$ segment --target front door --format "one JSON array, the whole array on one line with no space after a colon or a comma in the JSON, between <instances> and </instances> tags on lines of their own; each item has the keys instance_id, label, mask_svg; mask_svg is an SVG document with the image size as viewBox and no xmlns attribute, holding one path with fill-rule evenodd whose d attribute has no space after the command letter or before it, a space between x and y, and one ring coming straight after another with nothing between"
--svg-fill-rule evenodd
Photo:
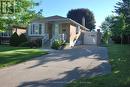
<instances>
[{"instance_id":1,"label":"front door","mask_svg":"<svg viewBox=\"0 0 130 87\"><path fill-rule=\"evenodd\" d=\"M48 23L48 27L49 39L53 38L52 37L53 30L51 29L53 29L53 25L50 23Z\"/></svg>"}]
</instances>

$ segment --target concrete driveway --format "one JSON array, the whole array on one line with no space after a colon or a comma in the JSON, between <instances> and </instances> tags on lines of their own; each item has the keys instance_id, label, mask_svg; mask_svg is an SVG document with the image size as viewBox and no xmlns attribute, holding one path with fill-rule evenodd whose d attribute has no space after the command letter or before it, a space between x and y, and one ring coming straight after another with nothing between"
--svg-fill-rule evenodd
<instances>
[{"instance_id":1,"label":"concrete driveway","mask_svg":"<svg viewBox=\"0 0 130 87\"><path fill-rule=\"evenodd\" d=\"M0 70L0 87L63 87L65 84L70 82L81 77L92 77L96 75L99 75L109 73L111 72L110 64L108 62L108 58L107 49L104 47L98 47L90 46L92 47L85 46L81 46L83 47L76 47L72 49L68 49L60 51L51 52L50 54L40 57L34 59L30 61L26 62L13 66L6 68Z\"/></svg>"}]
</instances>

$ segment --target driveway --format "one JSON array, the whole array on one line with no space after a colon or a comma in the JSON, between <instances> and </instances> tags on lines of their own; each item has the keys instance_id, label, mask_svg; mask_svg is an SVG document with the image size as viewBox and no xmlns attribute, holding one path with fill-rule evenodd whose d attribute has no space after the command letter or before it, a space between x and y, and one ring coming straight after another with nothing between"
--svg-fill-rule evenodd
<instances>
[{"instance_id":1,"label":"driveway","mask_svg":"<svg viewBox=\"0 0 130 87\"><path fill-rule=\"evenodd\" d=\"M70 82L81 77L92 77L96 75L100 75L104 74L109 73L111 72L111 68L109 63L108 62L108 57L107 50L105 47L83 46L81 47L76 47L72 49L68 49L59 51L51 52L50 54L36 58L34 59L20 64L6 68L0 70L0 86L3 87L63 87L65 84Z\"/></svg>"}]
</instances>

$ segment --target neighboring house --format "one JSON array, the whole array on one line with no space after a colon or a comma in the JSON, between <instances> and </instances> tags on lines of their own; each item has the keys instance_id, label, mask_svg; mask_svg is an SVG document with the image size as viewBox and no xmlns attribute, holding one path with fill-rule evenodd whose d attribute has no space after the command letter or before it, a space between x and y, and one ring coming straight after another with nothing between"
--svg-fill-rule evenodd
<instances>
[{"instance_id":1,"label":"neighboring house","mask_svg":"<svg viewBox=\"0 0 130 87\"><path fill-rule=\"evenodd\" d=\"M16 29L14 26L12 29L1 32L0 33L0 42L3 44L8 44L11 36L15 31L18 35L20 35L23 33L26 33L26 29L24 28L22 28L20 27Z\"/></svg>"},{"instance_id":2,"label":"neighboring house","mask_svg":"<svg viewBox=\"0 0 130 87\"><path fill-rule=\"evenodd\" d=\"M51 45L52 44L54 40L62 40L70 44L68 45L71 46L72 46L80 44L84 44L84 34L85 32L89 32L89 30L87 28L71 19L59 16L50 16L52 17L48 17L41 19L38 18L33 20L30 24L28 28L27 34L29 39L30 40L34 40L41 39L42 41L43 47L46 43L47 44ZM85 22L83 19L83 24L85 24Z\"/></svg>"}]
</instances>

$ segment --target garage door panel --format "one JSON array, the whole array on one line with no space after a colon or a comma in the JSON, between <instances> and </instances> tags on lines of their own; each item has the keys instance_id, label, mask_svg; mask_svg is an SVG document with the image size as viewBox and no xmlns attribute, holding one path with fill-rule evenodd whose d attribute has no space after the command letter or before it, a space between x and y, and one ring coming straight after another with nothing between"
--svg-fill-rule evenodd
<instances>
[{"instance_id":1,"label":"garage door panel","mask_svg":"<svg viewBox=\"0 0 130 87\"><path fill-rule=\"evenodd\" d=\"M95 44L96 46L97 40L97 33L95 32L86 32L84 35L84 44Z\"/></svg>"}]
</instances>

